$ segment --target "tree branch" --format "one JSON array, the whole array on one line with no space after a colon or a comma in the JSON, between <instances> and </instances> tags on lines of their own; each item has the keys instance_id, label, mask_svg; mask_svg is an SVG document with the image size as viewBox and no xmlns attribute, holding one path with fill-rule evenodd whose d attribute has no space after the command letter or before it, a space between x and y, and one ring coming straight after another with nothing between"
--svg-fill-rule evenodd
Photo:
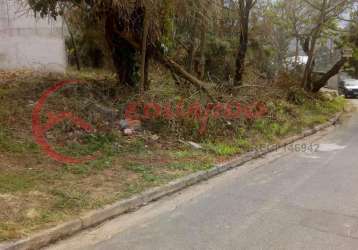
<instances>
[{"instance_id":1,"label":"tree branch","mask_svg":"<svg viewBox=\"0 0 358 250\"><path fill-rule=\"evenodd\" d=\"M341 69L345 64L347 62L347 58L343 58L342 56L342 59L335 64L322 78L317 81L313 83L313 87L312 91L314 92L318 92L320 89L326 85L330 78L334 76L339 73Z\"/></svg>"}]
</instances>

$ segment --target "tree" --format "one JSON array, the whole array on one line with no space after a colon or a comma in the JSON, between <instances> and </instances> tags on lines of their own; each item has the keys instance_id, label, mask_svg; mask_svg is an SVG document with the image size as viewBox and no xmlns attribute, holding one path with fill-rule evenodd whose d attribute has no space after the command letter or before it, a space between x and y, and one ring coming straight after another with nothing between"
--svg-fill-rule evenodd
<instances>
[{"instance_id":1,"label":"tree","mask_svg":"<svg viewBox=\"0 0 358 250\"><path fill-rule=\"evenodd\" d=\"M340 15L346 11L349 6L351 6L352 2L348 0L303 0L304 8L306 16L310 16L307 23L308 28L306 33L300 35L300 37L303 49L308 57L302 80L302 85L305 90L313 92L318 92L327 82L331 77L338 73L345 63L347 59L343 58L338 62L325 74L320 79L316 80L312 77L315 64L317 45L321 38L331 30L339 30L337 21Z\"/></svg>"},{"instance_id":2,"label":"tree","mask_svg":"<svg viewBox=\"0 0 358 250\"><path fill-rule=\"evenodd\" d=\"M148 64L154 59L169 69L178 83L182 78L204 92L206 84L203 79L220 82L234 80L234 85L241 85L245 69L245 63L256 58L255 69L271 78L280 70L284 69L284 65L289 52L290 42L296 41L295 57L297 63L301 45L308 58L302 78L302 86L308 91L318 91L324 82L343 66L345 58L340 61L320 79L315 79L314 72L319 46L328 36L335 35L341 31L338 20L354 0L198 0L55 0L51 1L41 0L28 0L33 10L43 16L48 15L54 17L78 10L80 15L86 15L95 30L100 32L108 45L108 49L120 84L137 87L138 82L141 93L148 88Z\"/></svg>"},{"instance_id":3,"label":"tree","mask_svg":"<svg viewBox=\"0 0 358 250\"><path fill-rule=\"evenodd\" d=\"M238 0L239 19L240 25L240 33L238 53L237 56L236 61L235 84L236 86L241 85L244 72L245 68L245 61L248 48L249 36L249 31L250 13L252 9L255 5L257 1L255 0Z\"/></svg>"},{"instance_id":4,"label":"tree","mask_svg":"<svg viewBox=\"0 0 358 250\"><path fill-rule=\"evenodd\" d=\"M292 39L292 35L287 24L286 18L287 14L282 2L259 1L255 6L255 7L252 11L251 17L250 46L250 55L254 58L255 67L268 78L272 79L279 72L286 69L285 66L285 61L289 54L289 46Z\"/></svg>"},{"instance_id":5,"label":"tree","mask_svg":"<svg viewBox=\"0 0 358 250\"><path fill-rule=\"evenodd\" d=\"M191 83L200 90L203 91L209 95L202 82L168 57L167 54L170 47L170 32L173 10L175 5L180 5L184 2L177 0L115 0L111 1L105 0L99 0L95 1L89 0L80 1L74 0L69 1L65 0L56 0L52 1L42 0L29 0L29 4L34 11L42 16L48 15L55 18L63 14L62 10L69 10L78 8L89 14L97 23L101 28L103 27L106 40L111 53L114 66L120 83L130 86L134 86L138 81L136 78L138 72L136 54L142 52L147 54L141 58L147 63L150 56L154 58L168 68ZM145 29L145 14L149 6L151 13L146 20L148 26ZM143 65L142 72L146 72L147 66ZM149 34L144 38L143 34ZM148 79L144 75L142 79ZM148 32L143 31L148 28Z\"/></svg>"},{"instance_id":6,"label":"tree","mask_svg":"<svg viewBox=\"0 0 358 250\"><path fill-rule=\"evenodd\" d=\"M348 22L348 25L347 32L345 32L342 38L341 44L340 44L342 47L345 46L353 49L353 54L351 59L349 60L350 72L355 78L358 78L358 25L358 10L353 10L351 14L350 19L345 19L341 20L344 22Z\"/></svg>"}]
</instances>

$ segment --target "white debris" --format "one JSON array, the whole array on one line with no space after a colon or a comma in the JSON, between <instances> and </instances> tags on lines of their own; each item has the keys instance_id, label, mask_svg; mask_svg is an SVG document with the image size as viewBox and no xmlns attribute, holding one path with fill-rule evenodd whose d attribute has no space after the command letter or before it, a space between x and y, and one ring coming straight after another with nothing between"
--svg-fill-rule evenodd
<instances>
[{"instance_id":1,"label":"white debris","mask_svg":"<svg viewBox=\"0 0 358 250\"><path fill-rule=\"evenodd\" d=\"M135 130L128 128L126 130L125 128L123 132L125 136L126 135L129 136L134 134L135 132Z\"/></svg>"},{"instance_id":2,"label":"white debris","mask_svg":"<svg viewBox=\"0 0 358 250\"><path fill-rule=\"evenodd\" d=\"M152 137L151 135L151 139L154 141L157 141L161 138L157 135L153 135Z\"/></svg>"},{"instance_id":3,"label":"white debris","mask_svg":"<svg viewBox=\"0 0 358 250\"><path fill-rule=\"evenodd\" d=\"M202 149L203 147L197 143L190 141L187 143L196 149Z\"/></svg>"}]
</instances>

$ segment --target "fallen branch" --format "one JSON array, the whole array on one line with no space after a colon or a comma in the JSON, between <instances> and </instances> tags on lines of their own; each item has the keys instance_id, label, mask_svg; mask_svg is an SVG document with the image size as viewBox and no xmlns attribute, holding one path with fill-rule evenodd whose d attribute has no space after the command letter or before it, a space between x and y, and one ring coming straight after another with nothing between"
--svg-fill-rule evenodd
<instances>
[{"instance_id":1,"label":"fallen branch","mask_svg":"<svg viewBox=\"0 0 358 250\"><path fill-rule=\"evenodd\" d=\"M188 72L181 66L174 61L166 57L159 54L157 54L157 59L165 66L174 73L179 76L190 82L192 84L199 90L207 95L211 101L215 102L215 99L204 86L206 83L200 80Z\"/></svg>"},{"instance_id":2,"label":"fallen branch","mask_svg":"<svg viewBox=\"0 0 358 250\"><path fill-rule=\"evenodd\" d=\"M215 98L210 94L207 88L205 88L206 83L200 80L188 72L176 62L159 52L159 49L155 48L153 48L154 52L154 58L169 69L171 71L175 73L175 74L188 81L193 85L199 90L207 95L212 102L215 102ZM136 42L130 34L126 33L122 32L120 36L124 39L136 49L141 51L141 48L140 44Z\"/></svg>"},{"instance_id":3,"label":"fallen branch","mask_svg":"<svg viewBox=\"0 0 358 250\"><path fill-rule=\"evenodd\" d=\"M341 69L345 64L347 62L347 58L341 57L343 58L339 61L325 74L317 81L312 84L312 88L311 91L315 93L317 93L320 89L326 85L330 78L334 76L339 73Z\"/></svg>"}]
</instances>

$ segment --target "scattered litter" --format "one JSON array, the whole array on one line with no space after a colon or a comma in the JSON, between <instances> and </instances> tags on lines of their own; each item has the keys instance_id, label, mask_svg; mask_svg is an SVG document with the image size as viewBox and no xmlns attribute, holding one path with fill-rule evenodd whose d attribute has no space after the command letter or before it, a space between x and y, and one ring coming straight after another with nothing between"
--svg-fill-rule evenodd
<instances>
[{"instance_id":1,"label":"scattered litter","mask_svg":"<svg viewBox=\"0 0 358 250\"><path fill-rule=\"evenodd\" d=\"M141 130L142 127L141 122L142 121L136 120L132 120L126 119L124 120L120 120L120 126L123 131L124 134L128 136L135 134L135 132Z\"/></svg>"},{"instance_id":2,"label":"scattered litter","mask_svg":"<svg viewBox=\"0 0 358 250\"><path fill-rule=\"evenodd\" d=\"M154 141L157 141L161 138L157 135L153 135L152 137L151 135L151 139Z\"/></svg>"},{"instance_id":3,"label":"scattered litter","mask_svg":"<svg viewBox=\"0 0 358 250\"><path fill-rule=\"evenodd\" d=\"M126 130L125 128L123 132L125 136L126 135L129 136L134 134L135 132L135 130L128 128L126 128Z\"/></svg>"},{"instance_id":4,"label":"scattered litter","mask_svg":"<svg viewBox=\"0 0 358 250\"><path fill-rule=\"evenodd\" d=\"M192 147L196 149L203 149L203 148L200 144L190 141L187 142L182 140L180 140L178 141L184 144Z\"/></svg>"},{"instance_id":5,"label":"scattered litter","mask_svg":"<svg viewBox=\"0 0 358 250\"><path fill-rule=\"evenodd\" d=\"M203 147L197 143L190 141L187 143L196 149L202 149Z\"/></svg>"}]
</instances>

